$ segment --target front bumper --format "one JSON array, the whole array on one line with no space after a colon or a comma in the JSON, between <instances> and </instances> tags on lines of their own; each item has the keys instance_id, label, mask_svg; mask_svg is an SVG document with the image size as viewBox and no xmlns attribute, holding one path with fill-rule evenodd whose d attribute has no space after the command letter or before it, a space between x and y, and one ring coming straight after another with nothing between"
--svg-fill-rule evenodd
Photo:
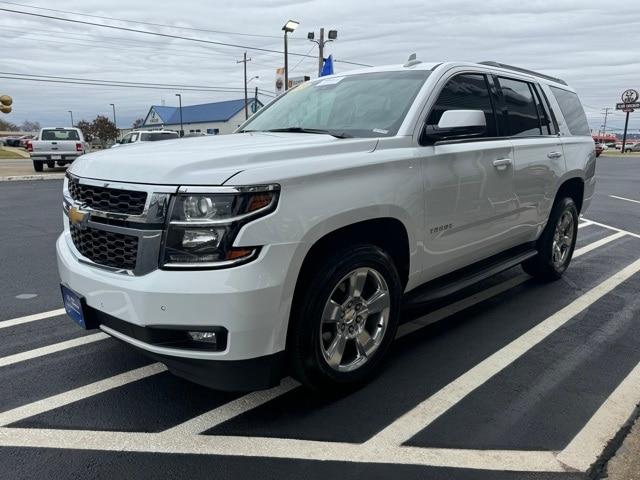
<instances>
[{"instance_id":1,"label":"front bumper","mask_svg":"<svg viewBox=\"0 0 640 480\"><path fill-rule=\"evenodd\" d=\"M141 350L164 363L176 374L205 385L225 390L244 390L270 387L283 375L282 363L293 286L286 285L287 269L297 245L293 244L271 245L262 249L258 258L250 263L229 269L178 271L157 270L141 276L131 276L102 269L79 261L73 249L69 234L65 231L56 243L59 271L62 283L84 297L91 317L113 317L134 326L184 329L188 327L222 327L227 330L226 346L223 351L168 347L164 345L141 340L121 329L115 330L102 321L97 321L103 331Z\"/></svg>"}]
</instances>

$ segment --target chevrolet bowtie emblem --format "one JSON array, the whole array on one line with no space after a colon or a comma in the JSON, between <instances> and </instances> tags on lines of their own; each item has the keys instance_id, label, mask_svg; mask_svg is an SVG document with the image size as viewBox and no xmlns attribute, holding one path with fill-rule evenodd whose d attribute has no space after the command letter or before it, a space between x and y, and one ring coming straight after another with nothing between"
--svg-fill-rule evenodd
<instances>
[{"instance_id":1,"label":"chevrolet bowtie emblem","mask_svg":"<svg viewBox=\"0 0 640 480\"><path fill-rule=\"evenodd\" d=\"M85 226L89 216L89 214L80 210L75 207L71 207L68 211L68 217L71 224L76 225L81 227L81 228Z\"/></svg>"}]
</instances>

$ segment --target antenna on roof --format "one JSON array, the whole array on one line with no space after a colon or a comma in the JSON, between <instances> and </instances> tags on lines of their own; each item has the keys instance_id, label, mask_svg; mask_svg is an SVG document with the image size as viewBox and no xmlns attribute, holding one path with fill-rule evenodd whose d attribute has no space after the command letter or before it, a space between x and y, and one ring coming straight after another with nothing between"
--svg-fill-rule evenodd
<instances>
[{"instance_id":1,"label":"antenna on roof","mask_svg":"<svg viewBox=\"0 0 640 480\"><path fill-rule=\"evenodd\" d=\"M409 57L407 62L402 66L405 67L409 67L422 63L420 60L417 60L417 56L416 53L412 53Z\"/></svg>"}]
</instances>

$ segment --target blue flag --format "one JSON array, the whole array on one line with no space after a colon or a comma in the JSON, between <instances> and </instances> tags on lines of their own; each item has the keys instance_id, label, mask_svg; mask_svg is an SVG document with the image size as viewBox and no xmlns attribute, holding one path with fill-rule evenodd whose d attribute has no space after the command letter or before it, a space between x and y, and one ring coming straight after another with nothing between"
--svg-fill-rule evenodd
<instances>
[{"instance_id":1,"label":"blue flag","mask_svg":"<svg viewBox=\"0 0 640 480\"><path fill-rule=\"evenodd\" d=\"M323 68L321 72L320 76L324 76L331 75L334 73L333 66L333 59L331 54L329 57L324 60Z\"/></svg>"}]
</instances>

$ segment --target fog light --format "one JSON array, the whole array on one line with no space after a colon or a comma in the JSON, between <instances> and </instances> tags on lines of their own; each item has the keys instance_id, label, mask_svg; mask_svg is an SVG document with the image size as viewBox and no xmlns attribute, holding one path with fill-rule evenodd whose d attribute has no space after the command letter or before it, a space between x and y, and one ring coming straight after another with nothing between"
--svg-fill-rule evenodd
<instances>
[{"instance_id":1,"label":"fog light","mask_svg":"<svg viewBox=\"0 0 640 480\"><path fill-rule=\"evenodd\" d=\"M217 337L216 332L194 331L187 332L193 341L202 342L213 344L217 344Z\"/></svg>"}]
</instances>

